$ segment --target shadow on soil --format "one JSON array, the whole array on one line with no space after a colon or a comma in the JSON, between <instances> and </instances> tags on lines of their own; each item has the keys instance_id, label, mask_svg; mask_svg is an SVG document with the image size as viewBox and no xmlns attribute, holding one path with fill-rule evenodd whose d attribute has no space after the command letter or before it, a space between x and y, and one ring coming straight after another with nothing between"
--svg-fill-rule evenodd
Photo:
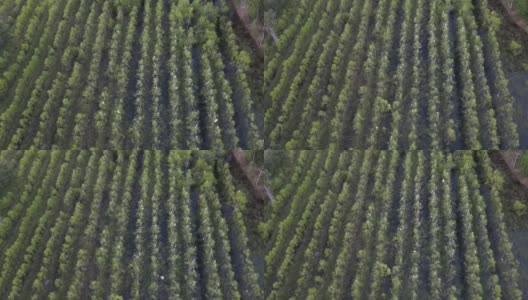
<instances>
[{"instance_id":1,"label":"shadow on soil","mask_svg":"<svg viewBox=\"0 0 528 300\"><path fill-rule=\"evenodd\" d=\"M514 105L514 121L516 122L519 135L520 145L520 149L528 149L528 71L523 73L514 74L509 77L509 88L511 93L515 100Z\"/></svg>"}]
</instances>

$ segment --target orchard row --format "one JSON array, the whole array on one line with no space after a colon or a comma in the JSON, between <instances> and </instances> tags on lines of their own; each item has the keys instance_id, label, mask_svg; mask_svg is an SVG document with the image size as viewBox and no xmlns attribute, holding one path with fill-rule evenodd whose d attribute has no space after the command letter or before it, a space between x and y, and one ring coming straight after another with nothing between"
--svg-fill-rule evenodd
<instances>
[{"instance_id":1,"label":"orchard row","mask_svg":"<svg viewBox=\"0 0 528 300\"><path fill-rule=\"evenodd\" d=\"M393 151L328 151L288 151L291 162L272 183L275 199L266 222L260 224L260 230L269 246L266 256L265 293L267 299L288 299L293 296L299 299L521 299L523 294L519 288L518 262L512 253L512 245L506 227L502 198L503 178L494 168L487 151L457 151L453 153L412 151L404 153Z\"/></svg>"},{"instance_id":2,"label":"orchard row","mask_svg":"<svg viewBox=\"0 0 528 300\"><path fill-rule=\"evenodd\" d=\"M261 296L260 279L254 264L255 257L250 250L244 214L246 194L238 189L223 153L193 151L103 151L29 151L2 151L0 160L13 162L16 181L0 201L0 266L0 293L4 299L107 299L257 299Z\"/></svg>"},{"instance_id":3,"label":"orchard row","mask_svg":"<svg viewBox=\"0 0 528 300\"><path fill-rule=\"evenodd\" d=\"M250 82L249 74L251 62L248 52L242 50L229 17L230 11L225 1L157 1L91 1L69 0L50 1L28 0L24 1L3 1L0 5L0 17L9 15L8 24L13 31L0 54L0 104L0 144L9 149L28 149L31 145L43 149L85 149L93 147L108 149L232 149L239 147L250 149L261 147L263 142L255 113L255 100L259 93Z\"/></svg>"},{"instance_id":4,"label":"orchard row","mask_svg":"<svg viewBox=\"0 0 528 300\"><path fill-rule=\"evenodd\" d=\"M353 0L301 0L298 5L292 5L279 16L275 28L280 40L275 44L270 41L266 48L265 91L269 103L265 116L265 136L267 147L274 149L327 149L329 144L342 149L514 149L519 143L516 126L513 121L512 100L502 68L497 40L486 0L431 0Z\"/></svg>"}]
</instances>

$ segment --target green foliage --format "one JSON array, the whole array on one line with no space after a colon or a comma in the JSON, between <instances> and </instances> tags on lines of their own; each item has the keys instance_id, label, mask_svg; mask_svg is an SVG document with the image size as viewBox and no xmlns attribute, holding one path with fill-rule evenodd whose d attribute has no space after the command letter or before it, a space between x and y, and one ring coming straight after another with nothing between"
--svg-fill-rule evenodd
<instances>
[{"instance_id":1,"label":"green foliage","mask_svg":"<svg viewBox=\"0 0 528 300\"><path fill-rule=\"evenodd\" d=\"M497 32L499 31L502 24L502 20L500 16L494 11L493 10L490 14L490 20L492 24L495 31Z\"/></svg>"},{"instance_id":2,"label":"green foliage","mask_svg":"<svg viewBox=\"0 0 528 300\"><path fill-rule=\"evenodd\" d=\"M375 110L381 113L387 113L391 111L391 106L389 102L385 99L380 98L376 98L376 102L375 103L376 107Z\"/></svg>"},{"instance_id":3,"label":"green foliage","mask_svg":"<svg viewBox=\"0 0 528 300\"><path fill-rule=\"evenodd\" d=\"M262 14L264 10L264 6L266 1L270 1L268 0L241 0L243 1L247 1L249 5L249 10L250 16L254 19L258 19L262 18Z\"/></svg>"},{"instance_id":4,"label":"green foliage","mask_svg":"<svg viewBox=\"0 0 528 300\"><path fill-rule=\"evenodd\" d=\"M327 149L330 144L338 148L373 149L448 149L461 142L466 149L491 149L516 148L518 144L517 128L513 118L513 102L502 67L496 33L500 20L497 15L491 13L485 1L436 1L431 5L426 1L402 1L397 5L390 1L378 1L375 9L370 2L317 1L300 3L276 14L274 30L279 39L266 48L265 91L269 104L264 116L266 142L273 149ZM498 75L491 80L486 74L491 72ZM460 106L456 104L456 94L461 95ZM399 8L402 12L402 20L397 19ZM454 59L462 66L459 73ZM385 99L390 106L384 105L380 99Z\"/></svg>"},{"instance_id":5,"label":"green foliage","mask_svg":"<svg viewBox=\"0 0 528 300\"><path fill-rule=\"evenodd\" d=\"M8 197L0 197L2 220L0 224L0 246L5 250L0 257L0 290L5 299L77 299L84 296L94 299L124 299L130 293L154 299L163 292L169 292L177 298L192 299L207 295L213 298L242 299L261 299L261 292L253 263L242 211L237 202L246 196L237 189L224 153L179 151L30 151L0 152L0 162L14 160L19 183L16 193L10 192ZM199 274L198 261L206 272ZM162 228L166 228L166 239L162 235ZM134 241L134 247L128 248L129 241ZM197 278L207 273L203 282Z\"/></svg>"},{"instance_id":6,"label":"green foliage","mask_svg":"<svg viewBox=\"0 0 528 300\"><path fill-rule=\"evenodd\" d=\"M522 217L526 215L528 211L528 206L524 203L518 200L516 200L513 205L513 209L515 214L519 217Z\"/></svg>"},{"instance_id":7,"label":"green foliage","mask_svg":"<svg viewBox=\"0 0 528 300\"><path fill-rule=\"evenodd\" d=\"M265 229L270 248L266 257L265 286L268 297L280 299L340 299L350 297L356 299L400 298L411 299L456 299L466 293L473 299L506 297L522 300L518 282L518 272L503 214L500 188L494 179L495 167L486 151L456 151L452 153L439 151L340 151L328 150L312 153L314 157L295 160L278 175L285 182L274 184L278 202L273 202L273 210ZM496 230L493 241L489 233L490 226ZM287 151L300 157L304 151ZM304 174L303 179L296 179L296 172ZM464 271L457 267L460 261L464 262ZM458 276L464 280L460 285L455 283Z\"/></svg>"},{"instance_id":8,"label":"green foliage","mask_svg":"<svg viewBox=\"0 0 528 300\"><path fill-rule=\"evenodd\" d=\"M509 47L510 47L510 51L516 56L518 56L522 54L522 45L518 42L514 40L512 40Z\"/></svg>"},{"instance_id":9,"label":"green foliage","mask_svg":"<svg viewBox=\"0 0 528 300\"><path fill-rule=\"evenodd\" d=\"M3 107L0 122L0 144L11 149L27 148L34 146L45 149L87 149L93 147L109 149L140 148L169 149L228 148L261 149L263 142L255 113L254 96L259 94L249 76L252 57L241 50L240 41L235 35L228 11L229 7L225 1L202 3L191 1L141 1L137 0L59 1L43 1L28 0L0 4L0 98L9 99ZM139 49L139 62L132 64L134 47ZM203 92L195 93L202 79L205 84ZM199 121L202 114L207 121L204 131ZM142 22L138 22L140 10Z\"/></svg>"}]
</instances>

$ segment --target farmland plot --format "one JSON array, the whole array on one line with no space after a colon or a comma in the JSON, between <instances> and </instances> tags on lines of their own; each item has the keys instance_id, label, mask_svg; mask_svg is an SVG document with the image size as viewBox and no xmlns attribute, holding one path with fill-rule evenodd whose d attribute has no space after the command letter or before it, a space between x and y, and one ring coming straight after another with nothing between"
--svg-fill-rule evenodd
<instances>
[{"instance_id":1,"label":"farmland plot","mask_svg":"<svg viewBox=\"0 0 528 300\"><path fill-rule=\"evenodd\" d=\"M231 149L238 147L249 149L262 148L262 130L256 124L255 103L259 94L248 76L251 63L251 56L241 48L230 19L233 14L226 1L170 1L166 0L146 1L87 1L73 0L43 1L31 0L25 1L7 0L0 3L0 16L2 40L0 52L0 143L3 149L27 149L33 145L41 149L85 149L93 147L108 149Z\"/></svg>"},{"instance_id":2,"label":"farmland plot","mask_svg":"<svg viewBox=\"0 0 528 300\"><path fill-rule=\"evenodd\" d=\"M519 139L513 117L512 100L502 67L499 49L487 1L413 0L340 1L302 0L282 11L273 25L278 38L276 43L269 39L266 49L265 92L267 107L265 115L265 147L272 149L328 149L330 144L341 149L510 149L519 147Z\"/></svg>"},{"instance_id":3,"label":"farmland plot","mask_svg":"<svg viewBox=\"0 0 528 300\"><path fill-rule=\"evenodd\" d=\"M3 299L259 299L261 294L261 277L255 269L244 213L247 194L241 191L233 176L223 154L210 151L65 151L56 150L48 151L29 150L25 151L4 151L0 153L0 160L11 165L13 180L8 188L2 187L0 202L0 294Z\"/></svg>"},{"instance_id":4,"label":"farmland plot","mask_svg":"<svg viewBox=\"0 0 528 300\"><path fill-rule=\"evenodd\" d=\"M528 267L520 265L513 253L505 216L503 178L486 151L425 152L419 151L400 152L392 151L329 151L288 151L291 163L275 175L271 183L275 198L266 221L259 227L268 244L266 259L265 284L265 299L272 299L405 299L523 299L518 272Z\"/></svg>"}]
</instances>

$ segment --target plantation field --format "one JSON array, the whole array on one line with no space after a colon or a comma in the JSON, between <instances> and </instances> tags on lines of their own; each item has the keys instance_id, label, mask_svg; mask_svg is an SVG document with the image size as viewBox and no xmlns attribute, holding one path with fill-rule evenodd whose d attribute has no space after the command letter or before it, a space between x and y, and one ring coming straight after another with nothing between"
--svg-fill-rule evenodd
<instances>
[{"instance_id":1,"label":"plantation field","mask_svg":"<svg viewBox=\"0 0 528 300\"><path fill-rule=\"evenodd\" d=\"M247 228L246 210L251 199L233 176L225 154L208 151L43 151L30 150L26 151L1 151L0 165L9 167L11 171L0 174L14 179L2 180L0 191L0 298L5 299L260 299L262 275L255 268L255 242L248 239L251 229Z\"/></svg>"},{"instance_id":2,"label":"plantation field","mask_svg":"<svg viewBox=\"0 0 528 300\"><path fill-rule=\"evenodd\" d=\"M33 145L41 149L84 149L95 147L103 149L232 149L239 147L246 149L260 149L262 145L262 122L257 120L256 106L261 96L260 83L253 81L254 53L242 44L232 25L231 18L234 14L226 1L191 1L187 0L125 1L114 0L92 1L68 0L51 1L29 0L9 0L0 2L0 143L3 149L27 149Z\"/></svg>"},{"instance_id":3,"label":"plantation field","mask_svg":"<svg viewBox=\"0 0 528 300\"><path fill-rule=\"evenodd\" d=\"M271 149L328 149L330 144L339 149L513 149L519 147L519 137L514 119L513 102L500 58L500 49L495 30L494 17L490 12L487 0L463 1L441 0L378 0L374 1L302 0L280 11L273 26L278 38L277 43L269 39L266 46L266 64L264 73L266 109L265 116L265 145Z\"/></svg>"},{"instance_id":4,"label":"plantation field","mask_svg":"<svg viewBox=\"0 0 528 300\"><path fill-rule=\"evenodd\" d=\"M526 193L513 195L511 181L497 166L491 152L483 151L428 152L416 151L403 152L389 151L329 151L287 151L288 162L272 176L271 185L275 198L264 223L259 226L267 244L265 280L265 299L272 299L409 299L522 299L527 290L526 240L522 235L527 232L526 218L515 217L517 221L523 221L525 225L517 227L511 237L512 210L511 202L517 200L527 203Z\"/></svg>"}]
</instances>

